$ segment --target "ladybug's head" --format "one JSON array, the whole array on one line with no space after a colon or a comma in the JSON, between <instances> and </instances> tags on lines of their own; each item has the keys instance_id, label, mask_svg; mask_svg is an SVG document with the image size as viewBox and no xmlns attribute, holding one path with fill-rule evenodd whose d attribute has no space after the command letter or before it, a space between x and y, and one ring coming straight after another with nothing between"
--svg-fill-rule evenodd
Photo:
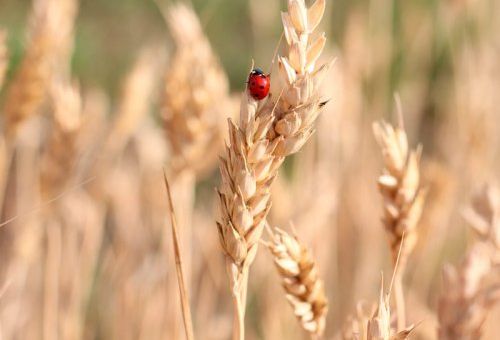
<instances>
[{"instance_id":1,"label":"ladybug's head","mask_svg":"<svg viewBox=\"0 0 500 340\"><path fill-rule=\"evenodd\" d=\"M262 69L258 68L254 68L251 73L251 74L258 75L264 75L264 71L263 73Z\"/></svg>"}]
</instances>

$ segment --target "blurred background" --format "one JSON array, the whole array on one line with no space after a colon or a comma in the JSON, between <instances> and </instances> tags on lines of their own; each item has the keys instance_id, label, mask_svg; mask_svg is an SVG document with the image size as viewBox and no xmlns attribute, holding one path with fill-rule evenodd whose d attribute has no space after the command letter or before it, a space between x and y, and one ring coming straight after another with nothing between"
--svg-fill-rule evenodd
<instances>
[{"instance_id":1,"label":"blurred background","mask_svg":"<svg viewBox=\"0 0 500 340\"><path fill-rule=\"evenodd\" d=\"M199 339L229 339L232 325L231 303L215 223L217 213L213 188L219 184L217 161L226 137L226 117L238 118L240 99L252 60L267 72L282 31L280 12L287 4L278 0L193 0L184 8L179 1L109 0L2 0L0 6L0 108L3 124L0 152L1 227L0 232L0 333L4 339L184 339L162 173L165 168L173 186L174 201L183 233L183 246L196 330ZM441 271L444 263L458 264L472 238L462 214L474 192L500 175L500 2L491 0L400 1L394 0L330 0L321 27L328 39L323 61L338 60L323 85L323 97L331 99L317 124L317 133L300 153L287 160L274 186L270 224L288 228L290 220L317 259L330 302L326 339L338 338L349 315L354 314L359 300L376 301L380 285L380 273L391 276L390 255L381 221L382 201L375 185L382 168L382 157L371 132L372 122L383 118L396 123L395 92L399 95L411 148L423 145L421 176L428 195L419 229L418 244L410 260L404 281L409 321L418 323L415 339L436 339L436 307L441 288ZM252 269L246 321L248 339L305 339L283 295L269 255L262 248ZM484 339L496 339L500 332L498 307L484 326Z\"/></svg>"}]
</instances>

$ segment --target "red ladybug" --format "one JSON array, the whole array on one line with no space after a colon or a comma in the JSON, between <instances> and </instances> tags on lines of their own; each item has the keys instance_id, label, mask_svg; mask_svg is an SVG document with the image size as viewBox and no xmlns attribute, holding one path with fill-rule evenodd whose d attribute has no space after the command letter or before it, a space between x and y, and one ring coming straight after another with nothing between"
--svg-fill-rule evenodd
<instances>
[{"instance_id":1,"label":"red ladybug","mask_svg":"<svg viewBox=\"0 0 500 340\"><path fill-rule=\"evenodd\" d=\"M250 94L253 98L257 100L261 100L265 98L268 94L270 89L270 75L265 75L261 69L255 67L251 72L248 78L248 83L247 87Z\"/></svg>"}]
</instances>

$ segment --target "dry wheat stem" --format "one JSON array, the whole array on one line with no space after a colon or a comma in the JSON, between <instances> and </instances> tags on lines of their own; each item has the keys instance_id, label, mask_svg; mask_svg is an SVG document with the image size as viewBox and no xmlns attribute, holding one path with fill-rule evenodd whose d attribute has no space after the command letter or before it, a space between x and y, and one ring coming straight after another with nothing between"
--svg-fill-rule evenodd
<instances>
[{"instance_id":1,"label":"dry wheat stem","mask_svg":"<svg viewBox=\"0 0 500 340\"><path fill-rule=\"evenodd\" d=\"M294 310L295 314L304 330L310 333L313 339L321 337L324 333L326 316L328 309L328 302L325 294L323 281L319 277L317 266L310 253L300 242L296 235L292 236L281 229L275 228L272 237L272 242L267 245L273 256L275 265L282 280L282 284L285 291L286 297Z\"/></svg>"},{"instance_id":2,"label":"dry wheat stem","mask_svg":"<svg viewBox=\"0 0 500 340\"><path fill-rule=\"evenodd\" d=\"M0 206L3 206L3 201L5 189L6 180L8 169L9 157L5 143L3 134L0 138ZM8 58L9 58L7 46L7 32L0 29L0 92L2 89L8 65Z\"/></svg>"},{"instance_id":3,"label":"dry wheat stem","mask_svg":"<svg viewBox=\"0 0 500 340\"><path fill-rule=\"evenodd\" d=\"M450 340L469 340L481 338L483 324L492 306L499 301L500 297L500 195L495 187L485 186L481 192L474 197L471 207L466 211L465 215L478 238L466 255L462 263L456 268L447 264L443 270L443 291L439 300L438 311L439 328L438 333L439 339Z\"/></svg>"},{"instance_id":4,"label":"dry wheat stem","mask_svg":"<svg viewBox=\"0 0 500 340\"><path fill-rule=\"evenodd\" d=\"M185 331L188 340L194 340L194 336L191 312L189 302L189 297L184 278L181 253L179 245L179 239L177 231L177 222L173 205L169 184L167 179L166 172L164 172L164 179L168 197L169 211L171 222L172 234L176 267L177 276L180 294L182 311Z\"/></svg>"},{"instance_id":5,"label":"dry wheat stem","mask_svg":"<svg viewBox=\"0 0 500 340\"><path fill-rule=\"evenodd\" d=\"M298 151L313 133L313 124L324 104L320 99L319 86L329 64L324 65L316 69L315 64L324 46L326 38L322 33L315 40L311 40L312 33L319 23L324 13L325 0L317 0L308 10L303 0L289 0L288 5L288 12L282 14L284 28L288 49L288 56L279 57L279 67L285 88L275 103L272 95L262 102L257 101L245 93L242 99L240 114L240 121L238 125L229 120L229 144L221 161L220 168L222 183L218 191L220 202L220 219L217 223L221 244L226 257L227 267L233 298L239 300L235 305L241 307L237 312L240 319L244 317L248 271L254 259L271 204L270 189L278 169L285 157ZM240 329L239 335L235 333L234 339L243 339L244 331ZM241 319L236 325L245 325Z\"/></svg>"},{"instance_id":6,"label":"dry wheat stem","mask_svg":"<svg viewBox=\"0 0 500 340\"><path fill-rule=\"evenodd\" d=\"M399 255L399 265L395 275L395 295L397 307L398 323L398 328L402 329L406 325L405 314L404 297L402 291L402 281L407 261L416 243L417 237L416 229L422 212L425 196L425 190L421 189L419 170L421 154L421 146L414 150L409 150L408 141L400 115L399 126L395 127L383 121L374 123L373 128L374 134L382 152L384 164L384 170L378 181L379 190L383 198L384 215L382 219L389 238L391 253L394 267ZM404 235L405 239L404 244L402 240Z\"/></svg>"},{"instance_id":7,"label":"dry wheat stem","mask_svg":"<svg viewBox=\"0 0 500 340\"><path fill-rule=\"evenodd\" d=\"M8 59L7 38L7 32L4 30L0 30L0 91L2 88L6 73L8 64Z\"/></svg>"}]
</instances>

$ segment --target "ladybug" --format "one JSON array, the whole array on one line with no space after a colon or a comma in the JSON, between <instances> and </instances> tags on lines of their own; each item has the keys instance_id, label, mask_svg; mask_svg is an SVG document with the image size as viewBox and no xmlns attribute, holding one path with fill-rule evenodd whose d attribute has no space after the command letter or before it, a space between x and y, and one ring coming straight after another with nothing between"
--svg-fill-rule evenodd
<instances>
[{"instance_id":1,"label":"ladybug","mask_svg":"<svg viewBox=\"0 0 500 340\"><path fill-rule=\"evenodd\" d=\"M265 75L261 69L256 68L251 71L248 78L247 87L250 94L253 98L257 100L261 100L265 98L269 94L270 86L270 74Z\"/></svg>"}]
</instances>

